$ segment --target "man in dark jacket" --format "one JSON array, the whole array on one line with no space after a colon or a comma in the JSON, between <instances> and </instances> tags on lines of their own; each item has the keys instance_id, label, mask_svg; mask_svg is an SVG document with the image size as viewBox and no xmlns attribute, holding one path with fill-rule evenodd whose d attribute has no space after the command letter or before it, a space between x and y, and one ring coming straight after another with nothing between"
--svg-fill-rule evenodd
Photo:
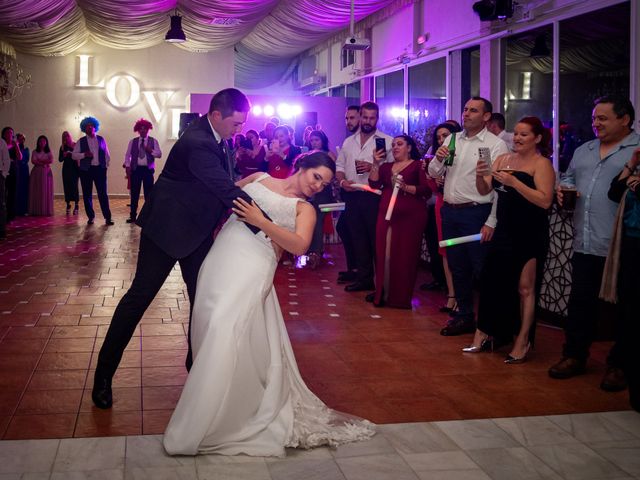
<instances>
[{"instance_id":1,"label":"man in dark jacket","mask_svg":"<svg viewBox=\"0 0 640 480\"><path fill-rule=\"evenodd\" d=\"M182 275L187 287L190 304L194 304L197 276L201 265L213 243L213 232L225 212L233 206L232 201L239 197L251 203L251 198L233 183L233 166L224 141L241 131L251 105L243 92L230 88L218 92L212 99L208 114L193 122L172 148L164 168L152 190L149 201L144 204L136 223L142 227L136 273L130 288L117 306L98 359L92 394L93 403L100 408L110 408L112 404L111 380L139 321L172 270L176 262L180 264ZM192 361L190 348L185 365L189 369Z\"/></svg>"}]
</instances>

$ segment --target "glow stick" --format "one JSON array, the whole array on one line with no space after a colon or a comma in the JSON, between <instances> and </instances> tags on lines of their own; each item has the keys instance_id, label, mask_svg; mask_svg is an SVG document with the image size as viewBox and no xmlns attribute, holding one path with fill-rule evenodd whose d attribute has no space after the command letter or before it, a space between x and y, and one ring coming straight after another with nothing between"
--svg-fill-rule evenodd
<instances>
[{"instance_id":1,"label":"glow stick","mask_svg":"<svg viewBox=\"0 0 640 480\"><path fill-rule=\"evenodd\" d=\"M481 234L479 233L477 234L459 237L443 240L439 242L439 247L443 248L458 245L475 241L481 241Z\"/></svg>"},{"instance_id":2,"label":"glow stick","mask_svg":"<svg viewBox=\"0 0 640 480\"><path fill-rule=\"evenodd\" d=\"M325 213L328 212L337 211L341 211L345 210L345 203L343 202L339 202L337 203L319 204L318 206L321 212Z\"/></svg>"},{"instance_id":3,"label":"glow stick","mask_svg":"<svg viewBox=\"0 0 640 480\"><path fill-rule=\"evenodd\" d=\"M392 213L394 209L398 194L399 190L399 182L396 181L393 188L392 195L388 208L386 213L385 218L386 221L390 221ZM402 176L401 175L397 175L397 179L402 180Z\"/></svg>"},{"instance_id":4,"label":"glow stick","mask_svg":"<svg viewBox=\"0 0 640 480\"><path fill-rule=\"evenodd\" d=\"M366 184L354 183L349 185L350 187L361 190L367 191L374 194L381 195L382 191L378 189L375 189L368 185Z\"/></svg>"}]
</instances>

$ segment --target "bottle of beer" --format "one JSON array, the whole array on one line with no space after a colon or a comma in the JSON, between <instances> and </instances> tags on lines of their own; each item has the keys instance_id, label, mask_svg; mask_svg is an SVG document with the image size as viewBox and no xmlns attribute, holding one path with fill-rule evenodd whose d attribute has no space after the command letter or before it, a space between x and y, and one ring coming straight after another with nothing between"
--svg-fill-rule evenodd
<instances>
[{"instance_id":1,"label":"bottle of beer","mask_svg":"<svg viewBox=\"0 0 640 480\"><path fill-rule=\"evenodd\" d=\"M456 138L456 134L452 132L450 142L448 146L449 152L448 156L445 158L444 162L444 166L448 167L453 165L455 154L456 145L455 147Z\"/></svg>"}]
</instances>

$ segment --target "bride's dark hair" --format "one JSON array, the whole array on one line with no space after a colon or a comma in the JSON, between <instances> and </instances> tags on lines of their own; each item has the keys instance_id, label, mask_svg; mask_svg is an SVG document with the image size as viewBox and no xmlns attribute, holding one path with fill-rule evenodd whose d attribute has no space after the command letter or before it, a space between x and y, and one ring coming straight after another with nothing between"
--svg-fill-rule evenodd
<instances>
[{"instance_id":1,"label":"bride's dark hair","mask_svg":"<svg viewBox=\"0 0 640 480\"><path fill-rule=\"evenodd\" d=\"M325 167L331 170L335 176L336 171L336 167L335 163L327 153L319 150L315 150L310 152L299 155L295 160L294 169L294 173L301 169L306 170L310 168L314 168Z\"/></svg>"}]
</instances>

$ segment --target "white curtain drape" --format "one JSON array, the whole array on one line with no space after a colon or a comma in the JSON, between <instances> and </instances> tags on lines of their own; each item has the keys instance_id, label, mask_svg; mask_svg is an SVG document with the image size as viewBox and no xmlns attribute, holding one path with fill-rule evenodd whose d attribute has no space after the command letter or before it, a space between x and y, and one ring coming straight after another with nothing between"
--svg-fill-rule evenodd
<instances>
[{"instance_id":1,"label":"white curtain drape","mask_svg":"<svg viewBox=\"0 0 640 480\"><path fill-rule=\"evenodd\" d=\"M296 56L349 26L350 0L17 0L0 0L0 39L7 41L19 52L45 56L69 55L90 39L102 45L119 49L141 49L162 43L170 25L169 18L176 9L183 18L183 27L188 41L177 46L193 52L207 52L236 45L236 84L245 88L258 88L280 81L290 73ZM359 20L379 10L396 3L406 4L408 0L355 0L355 18Z\"/></svg>"}]
</instances>

